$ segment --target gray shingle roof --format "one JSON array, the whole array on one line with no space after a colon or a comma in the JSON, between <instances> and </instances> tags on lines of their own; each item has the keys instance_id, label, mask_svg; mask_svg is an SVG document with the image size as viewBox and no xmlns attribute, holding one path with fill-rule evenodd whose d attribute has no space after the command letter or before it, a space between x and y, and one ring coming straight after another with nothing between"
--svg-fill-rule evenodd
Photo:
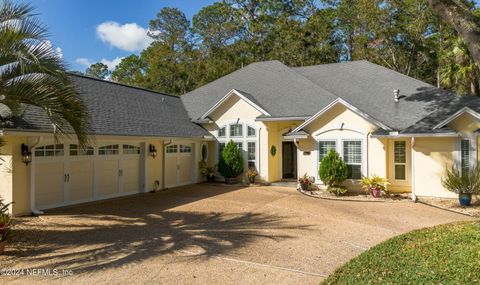
<instances>
[{"instance_id":1,"label":"gray shingle roof","mask_svg":"<svg viewBox=\"0 0 480 285\"><path fill-rule=\"evenodd\" d=\"M240 90L251 95L260 106L264 109L272 116L299 116L312 115L335 99L335 96L278 61L268 61L251 64L243 68L203 86L182 96L181 97L186 107L191 118L195 120L203 115L232 89ZM304 99L309 98L308 102Z\"/></svg>"},{"instance_id":2,"label":"gray shingle roof","mask_svg":"<svg viewBox=\"0 0 480 285\"><path fill-rule=\"evenodd\" d=\"M188 114L179 97L155 92L106 81L99 80L82 76L72 75L72 79L82 99L85 103L91 115L93 133L99 135L147 136L164 137L199 137L210 135L204 128L190 121ZM52 127L48 118L42 110L36 107L29 106L22 117L15 119L13 126L5 126L9 129L52 131Z\"/></svg>"},{"instance_id":3,"label":"gray shingle roof","mask_svg":"<svg viewBox=\"0 0 480 285\"><path fill-rule=\"evenodd\" d=\"M366 61L357 61L296 68L290 68L277 61L266 61L252 64L182 96L183 101L191 118L195 119L201 116L226 94L232 89L241 90L249 95L273 117L293 117L312 116L337 98L341 98L369 116L394 130L426 132L430 129L432 133L443 131L441 130L432 131L433 126L421 121L429 117L443 120L445 115L457 111L459 105L453 103L458 96L423 82L386 68ZM400 101L395 103L393 92L396 88L400 90ZM479 98L473 99L480 102Z\"/></svg>"},{"instance_id":4,"label":"gray shingle roof","mask_svg":"<svg viewBox=\"0 0 480 285\"><path fill-rule=\"evenodd\" d=\"M294 70L341 98L393 129L398 130L403 130L409 127L439 108L444 106L456 96L423 82L386 68L366 61L355 61L343 63L330 64L299 68L294 68ZM396 88L400 90L400 101L395 103L393 92Z\"/></svg>"}]
</instances>

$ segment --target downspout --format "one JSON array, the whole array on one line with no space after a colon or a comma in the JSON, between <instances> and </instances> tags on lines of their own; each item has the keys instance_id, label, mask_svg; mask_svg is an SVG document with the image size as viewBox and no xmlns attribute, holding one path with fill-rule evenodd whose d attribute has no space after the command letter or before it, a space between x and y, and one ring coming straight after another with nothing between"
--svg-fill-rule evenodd
<instances>
[{"instance_id":1,"label":"downspout","mask_svg":"<svg viewBox=\"0 0 480 285\"><path fill-rule=\"evenodd\" d=\"M260 153L261 143L261 132L262 128L260 127L258 131L258 154L259 152L258 159L258 172L261 173L261 157ZM269 153L268 146L267 144L267 158L269 157ZM267 179L268 177L268 168L267 170ZM268 139L267 140L268 142Z\"/></svg>"},{"instance_id":2,"label":"downspout","mask_svg":"<svg viewBox=\"0 0 480 285\"><path fill-rule=\"evenodd\" d=\"M369 137L371 133L372 132L368 132L366 135L366 159L367 157L366 162L366 176L369 177Z\"/></svg>"},{"instance_id":3,"label":"downspout","mask_svg":"<svg viewBox=\"0 0 480 285\"><path fill-rule=\"evenodd\" d=\"M163 146L162 151L163 151L162 155L163 161L162 181L163 186L162 189L165 190L166 190L166 178L165 174L166 170L166 147L171 144L172 144L172 140L171 139L168 143L164 143Z\"/></svg>"},{"instance_id":4,"label":"downspout","mask_svg":"<svg viewBox=\"0 0 480 285\"><path fill-rule=\"evenodd\" d=\"M413 136L411 139L411 171L412 189L412 200L413 202L417 202L417 198L415 190L415 174L414 176L415 171L414 154L415 138Z\"/></svg>"},{"instance_id":5,"label":"downspout","mask_svg":"<svg viewBox=\"0 0 480 285\"><path fill-rule=\"evenodd\" d=\"M44 212L37 209L36 210L35 203L35 177L34 179L35 173L35 161L32 161L30 168L29 183L30 183L29 187L30 203L30 212L34 215L39 215L44 214ZM33 150L37 145L41 143L42 139L42 137L38 137L37 141L34 143L28 146L30 150Z\"/></svg>"}]
</instances>

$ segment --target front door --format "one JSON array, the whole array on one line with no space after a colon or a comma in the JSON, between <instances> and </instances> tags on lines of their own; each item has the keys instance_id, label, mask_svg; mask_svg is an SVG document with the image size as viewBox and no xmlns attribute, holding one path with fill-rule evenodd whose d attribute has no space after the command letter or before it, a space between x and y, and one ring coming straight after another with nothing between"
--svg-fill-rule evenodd
<instances>
[{"instance_id":1,"label":"front door","mask_svg":"<svg viewBox=\"0 0 480 285\"><path fill-rule=\"evenodd\" d=\"M285 179L296 179L297 177L297 149L294 143L292 142L282 142L282 165L283 173L282 178Z\"/></svg>"}]
</instances>

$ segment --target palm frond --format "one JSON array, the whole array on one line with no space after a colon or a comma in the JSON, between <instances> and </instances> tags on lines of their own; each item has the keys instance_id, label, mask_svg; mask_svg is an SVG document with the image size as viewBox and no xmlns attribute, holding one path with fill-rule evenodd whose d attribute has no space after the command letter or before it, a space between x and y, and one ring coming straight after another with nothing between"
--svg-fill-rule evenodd
<instances>
[{"instance_id":1,"label":"palm frond","mask_svg":"<svg viewBox=\"0 0 480 285\"><path fill-rule=\"evenodd\" d=\"M90 125L90 119L86 108L76 92L73 84L66 72L66 66L47 39L47 28L39 22L33 13L33 7L28 4L15 4L8 0L0 0L0 95L4 95L6 99L1 102L9 107L13 113L18 114L26 104L42 108L50 119L54 128L54 132L56 139L60 135L69 135L75 132L80 146L85 146L89 143L87 133Z\"/></svg>"}]
</instances>

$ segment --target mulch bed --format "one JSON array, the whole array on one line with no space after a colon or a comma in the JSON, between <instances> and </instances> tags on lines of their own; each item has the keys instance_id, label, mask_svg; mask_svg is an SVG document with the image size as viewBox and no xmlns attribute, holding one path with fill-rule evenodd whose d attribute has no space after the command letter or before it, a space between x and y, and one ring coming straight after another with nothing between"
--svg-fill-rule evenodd
<instances>
[{"instance_id":1,"label":"mulch bed","mask_svg":"<svg viewBox=\"0 0 480 285\"><path fill-rule=\"evenodd\" d=\"M392 194L378 198L373 197L364 193L358 192L359 193L351 192L346 194L342 196L336 196L324 190L304 191L300 189L299 190L301 193L311 197L319 198L324 199L341 200L348 201L356 201L375 202L398 201L409 199L409 194L398 193Z\"/></svg>"},{"instance_id":2,"label":"mulch bed","mask_svg":"<svg viewBox=\"0 0 480 285\"><path fill-rule=\"evenodd\" d=\"M475 217L480 217L480 197L474 196L472 199L472 205L469 207L461 207L457 198L445 198L423 197L419 198L419 202L437 207L464 214Z\"/></svg>"}]
</instances>

